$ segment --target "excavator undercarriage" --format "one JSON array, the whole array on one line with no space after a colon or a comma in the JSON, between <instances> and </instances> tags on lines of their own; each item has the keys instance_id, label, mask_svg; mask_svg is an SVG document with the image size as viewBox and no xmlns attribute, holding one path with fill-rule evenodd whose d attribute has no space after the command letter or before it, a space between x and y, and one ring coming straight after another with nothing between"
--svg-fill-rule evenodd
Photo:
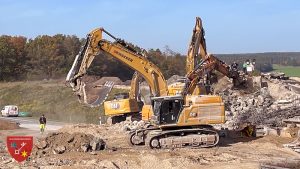
<instances>
[{"instance_id":1,"label":"excavator undercarriage","mask_svg":"<svg viewBox=\"0 0 300 169\"><path fill-rule=\"evenodd\" d=\"M201 148L206 147L212 147L218 144L219 140L219 135L216 131L209 128L204 128L207 126L191 128L173 129L172 128L168 129L152 128L138 130L133 132L129 134L129 143L132 145L145 145L150 148L154 148L158 149L163 148L172 148L193 147L197 147Z\"/></svg>"}]
</instances>

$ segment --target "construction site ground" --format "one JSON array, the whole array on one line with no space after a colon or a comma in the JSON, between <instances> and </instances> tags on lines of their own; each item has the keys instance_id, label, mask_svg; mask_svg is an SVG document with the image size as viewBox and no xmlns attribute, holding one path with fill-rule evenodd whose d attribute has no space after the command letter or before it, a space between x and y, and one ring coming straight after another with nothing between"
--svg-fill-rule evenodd
<instances>
[{"instance_id":1,"label":"construction site ground","mask_svg":"<svg viewBox=\"0 0 300 169\"><path fill-rule=\"evenodd\" d=\"M145 147L132 147L128 145L126 138L126 133L123 129L123 124L118 124L110 126L98 125L77 124L75 125L67 125L60 129L53 132L76 134L80 133L85 134L92 134L103 139L106 143L106 149L94 152L81 152L73 151L60 154L46 153L40 156L35 145L31 156L28 161L21 163L17 163L10 157L5 149L5 142L2 136L0 152L1 157L0 162L0 168L11 168L16 166L23 168L54 168L58 167L62 168L152 168L213 168L218 169L231 168L259 168L263 165L270 165L294 168L300 167L300 155L293 151L282 146L282 144L291 142L293 138L284 138L272 136L260 137L256 138L250 137L222 138L220 143L217 147L211 148L198 148L194 149L190 148L153 150ZM21 128L5 132L12 134L21 132L25 135L33 133L28 129ZM37 135L38 139L47 136ZM62 139L60 145L66 144ZM37 144L37 139L34 143Z\"/></svg>"}]
</instances>

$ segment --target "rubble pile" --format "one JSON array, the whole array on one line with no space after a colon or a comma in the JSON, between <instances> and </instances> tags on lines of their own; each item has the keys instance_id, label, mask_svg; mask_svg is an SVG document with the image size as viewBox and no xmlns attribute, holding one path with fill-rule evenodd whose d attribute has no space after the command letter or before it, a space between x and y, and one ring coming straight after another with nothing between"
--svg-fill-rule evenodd
<instances>
[{"instance_id":1,"label":"rubble pile","mask_svg":"<svg viewBox=\"0 0 300 169\"><path fill-rule=\"evenodd\" d=\"M259 90L252 93L244 93L239 90L234 90L227 88L219 93L225 101L226 117L228 126L237 129L241 127L245 124L250 123L254 125L262 125L274 127L284 126L283 119L290 118L295 116L300 115L300 98L298 94L292 93L286 89L282 88L281 83L274 84L276 83L269 82L269 88L264 87Z\"/></svg>"},{"instance_id":2,"label":"rubble pile","mask_svg":"<svg viewBox=\"0 0 300 169\"><path fill-rule=\"evenodd\" d=\"M282 145L285 147L289 148L298 153L300 153L300 135L297 139L290 143Z\"/></svg>"},{"instance_id":3,"label":"rubble pile","mask_svg":"<svg viewBox=\"0 0 300 169\"><path fill-rule=\"evenodd\" d=\"M106 144L103 139L94 136L90 134L78 133L74 133L72 134L64 132L58 132L54 133L51 133L44 138L39 139L35 145L32 154L36 156L43 156L53 154L62 154L68 152L84 152L95 151L104 150Z\"/></svg>"},{"instance_id":4,"label":"rubble pile","mask_svg":"<svg viewBox=\"0 0 300 169\"><path fill-rule=\"evenodd\" d=\"M286 73L280 72L270 72L272 73L267 73L263 74L263 76L269 79L276 79L287 80L290 78L284 74Z\"/></svg>"},{"instance_id":5,"label":"rubble pile","mask_svg":"<svg viewBox=\"0 0 300 169\"><path fill-rule=\"evenodd\" d=\"M181 80L182 81L185 79L184 76L174 75L172 76L168 79L167 80L167 84L169 85L173 83L177 82Z\"/></svg>"},{"instance_id":6,"label":"rubble pile","mask_svg":"<svg viewBox=\"0 0 300 169\"><path fill-rule=\"evenodd\" d=\"M141 120L142 121L133 121L127 120L116 124L110 127L115 129L121 131L123 131L123 132L135 130L140 129L145 127L145 122Z\"/></svg>"}]
</instances>

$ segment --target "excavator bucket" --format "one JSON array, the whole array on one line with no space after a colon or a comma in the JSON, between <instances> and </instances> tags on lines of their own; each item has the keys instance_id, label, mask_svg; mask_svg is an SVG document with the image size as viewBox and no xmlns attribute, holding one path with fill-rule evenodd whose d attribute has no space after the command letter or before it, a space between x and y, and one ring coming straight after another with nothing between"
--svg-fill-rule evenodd
<instances>
[{"instance_id":1,"label":"excavator bucket","mask_svg":"<svg viewBox=\"0 0 300 169\"><path fill-rule=\"evenodd\" d=\"M91 107L96 107L101 105L107 98L115 83L111 81L107 81L104 85L99 85L99 83L95 82L90 82L88 77L83 73L81 73L85 71L80 70L80 66L82 62L83 58L82 52L83 53L86 47L85 45L77 56L76 56L72 66L66 78L66 82L68 82L73 89L73 91L78 97L80 103L83 103ZM79 72L83 75L78 76Z\"/></svg>"},{"instance_id":2,"label":"excavator bucket","mask_svg":"<svg viewBox=\"0 0 300 169\"><path fill-rule=\"evenodd\" d=\"M77 91L75 91L75 93L78 97L79 102L82 103L83 103L91 107L96 107L101 105L107 98L114 85L114 82L110 81L108 81L103 85L99 85L95 83L86 83L82 81L81 81L79 85L80 85Z\"/></svg>"}]
</instances>

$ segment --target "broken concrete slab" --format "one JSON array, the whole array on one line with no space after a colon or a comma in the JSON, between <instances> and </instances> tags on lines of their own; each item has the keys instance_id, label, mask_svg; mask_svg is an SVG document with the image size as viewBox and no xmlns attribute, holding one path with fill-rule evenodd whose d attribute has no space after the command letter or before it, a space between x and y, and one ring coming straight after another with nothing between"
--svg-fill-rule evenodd
<instances>
[{"instance_id":1,"label":"broken concrete slab","mask_svg":"<svg viewBox=\"0 0 300 169\"><path fill-rule=\"evenodd\" d=\"M60 146L56 147L53 149L53 153L56 154L61 154L65 152L66 151L66 147L64 146Z\"/></svg>"}]
</instances>

